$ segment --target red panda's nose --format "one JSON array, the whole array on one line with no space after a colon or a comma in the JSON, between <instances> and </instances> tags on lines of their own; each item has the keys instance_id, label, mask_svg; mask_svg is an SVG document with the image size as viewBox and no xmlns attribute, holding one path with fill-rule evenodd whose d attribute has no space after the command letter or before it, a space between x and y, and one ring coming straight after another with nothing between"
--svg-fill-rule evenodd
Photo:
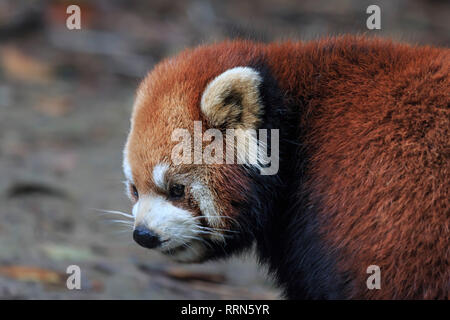
<instances>
[{"instance_id":1,"label":"red panda's nose","mask_svg":"<svg viewBox=\"0 0 450 320\"><path fill-rule=\"evenodd\" d=\"M150 230L143 226L139 226L137 227L136 227L133 233L133 238L135 242L144 247L150 249L158 247L161 243L159 236L154 232Z\"/></svg>"}]
</instances>

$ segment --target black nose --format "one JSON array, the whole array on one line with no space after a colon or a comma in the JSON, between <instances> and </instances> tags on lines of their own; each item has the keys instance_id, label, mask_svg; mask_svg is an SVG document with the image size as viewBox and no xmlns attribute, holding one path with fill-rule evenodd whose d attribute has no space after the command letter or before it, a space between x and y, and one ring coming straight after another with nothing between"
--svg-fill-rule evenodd
<instances>
[{"instance_id":1,"label":"black nose","mask_svg":"<svg viewBox=\"0 0 450 320\"><path fill-rule=\"evenodd\" d=\"M136 227L133 233L133 238L135 242L144 247L150 249L155 248L161 244L161 242L157 234L150 230L144 227L140 226Z\"/></svg>"}]
</instances>

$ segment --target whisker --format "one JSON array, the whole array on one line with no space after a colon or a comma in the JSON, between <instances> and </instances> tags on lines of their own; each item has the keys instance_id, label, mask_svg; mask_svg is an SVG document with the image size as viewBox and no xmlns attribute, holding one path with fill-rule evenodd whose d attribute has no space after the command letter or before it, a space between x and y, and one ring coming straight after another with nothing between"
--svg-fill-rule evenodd
<instances>
[{"instance_id":1,"label":"whisker","mask_svg":"<svg viewBox=\"0 0 450 320\"><path fill-rule=\"evenodd\" d=\"M240 227L240 223L234 218L227 216L214 216L214 218L219 218L228 219L232 221L234 223L239 227ZM205 219L206 219L208 218L204 216L200 216L198 217L193 217L194 220Z\"/></svg>"},{"instance_id":2,"label":"whisker","mask_svg":"<svg viewBox=\"0 0 450 320\"><path fill-rule=\"evenodd\" d=\"M203 241L203 239L199 237L191 236L184 235L180 235L180 237L188 239L193 239L201 241Z\"/></svg>"},{"instance_id":3,"label":"whisker","mask_svg":"<svg viewBox=\"0 0 450 320\"><path fill-rule=\"evenodd\" d=\"M189 243L183 243L182 245L186 247L195 252L195 254L199 255L198 254L198 251L192 247Z\"/></svg>"},{"instance_id":4,"label":"whisker","mask_svg":"<svg viewBox=\"0 0 450 320\"><path fill-rule=\"evenodd\" d=\"M233 218L228 216L217 216L215 215L212 217L217 218L225 218L229 219L234 220L236 221L237 220ZM199 216L197 217L193 217L193 219L207 219L207 217L203 216Z\"/></svg>"},{"instance_id":5,"label":"whisker","mask_svg":"<svg viewBox=\"0 0 450 320\"><path fill-rule=\"evenodd\" d=\"M198 226L198 225L191 229L191 233L195 233L201 235L207 235L219 237L223 239L226 238L230 238L231 236L232 235L223 234L213 229L197 229L202 226ZM173 227L169 229L175 234L182 233L180 232L186 230L183 228L177 227ZM178 235L179 238L184 237L184 235L180 234L182 235ZM196 239L199 240L204 240L203 238L201 239Z\"/></svg>"},{"instance_id":6,"label":"whisker","mask_svg":"<svg viewBox=\"0 0 450 320\"><path fill-rule=\"evenodd\" d=\"M205 230L214 231L218 231L234 233L241 233L238 231L230 230L226 229L216 228L211 227L197 226L199 228Z\"/></svg>"},{"instance_id":7,"label":"whisker","mask_svg":"<svg viewBox=\"0 0 450 320\"><path fill-rule=\"evenodd\" d=\"M121 211L113 210L96 209L94 208L93 210L106 214L114 214L126 217L130 219L132 219L134 218L133 215Z\"/></svg>"},{"instance_id":8,"label":"whisker","mask_svg":"<svg viewBox=\"0 0 450 320\"><path fill-rule=\"evenodd\" d=\"M202 234L217 235L224 235L218 232L207 231L201 230L196 230L197 233Z\"/></svg>"},{"instance_id":9,"label":"whisker","mask_svg":"<svg viewBox=\"0 0 450 320\"><path fill-rule=\"evenodd\" d=\"M120 220L109 220L105 222L114 223L123 224L131 226L135 225L130 221Z\"/></svg>"}]
</instances>

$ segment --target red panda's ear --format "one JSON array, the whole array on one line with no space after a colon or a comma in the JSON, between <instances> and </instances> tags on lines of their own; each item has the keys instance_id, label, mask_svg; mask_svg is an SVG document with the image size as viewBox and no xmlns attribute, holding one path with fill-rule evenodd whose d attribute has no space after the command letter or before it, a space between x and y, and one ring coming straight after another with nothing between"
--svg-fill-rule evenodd
<instances>
[{"instance_id":1,"label":"red panda's ear","mask_svg":"<svg viewBox=\"0 0 450 320\"><path fill-rule=\"evenodd\" d=\"M263 111L259 90L262 79L257 71L249 67L237 67L228 70L219 75L208 84L202 96L201 103L201 109L210 127L242 129L255 129L259 127Z\"/></svg>"}]
</instances>

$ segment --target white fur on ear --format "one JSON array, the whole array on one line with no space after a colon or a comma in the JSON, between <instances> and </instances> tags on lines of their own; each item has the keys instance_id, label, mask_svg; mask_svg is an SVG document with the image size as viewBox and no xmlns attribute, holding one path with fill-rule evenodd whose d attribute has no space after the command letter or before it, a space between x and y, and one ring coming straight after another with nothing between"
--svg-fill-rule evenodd
<instances>
[{"instance_id":1,"label":"white fur on ear","mask_svg":"<svg viewBox=\"0 0 450 320\"><path fill-rule=\"evenodd\" d=\"M262 81L260 74L252 68L248 67L235 67L224 72L211 81L206 88L202 96L201 103L201 109L209 124L214 127L220 127L248 129L256 129L261 122L262 106L259 91L259 86Z\"/></svg>"}]
</instances>

